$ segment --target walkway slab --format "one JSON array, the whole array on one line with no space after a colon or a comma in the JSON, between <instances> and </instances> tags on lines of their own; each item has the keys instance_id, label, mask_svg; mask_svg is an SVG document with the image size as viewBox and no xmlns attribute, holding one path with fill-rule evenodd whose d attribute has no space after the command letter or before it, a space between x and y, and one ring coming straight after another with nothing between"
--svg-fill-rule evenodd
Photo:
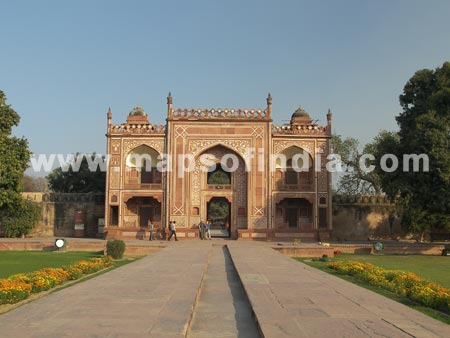
<instances>
[{"instance_id":1,"label":"walkway slab","mask_svg":"<svg viewBox=\"0 0 450 338\"><path fill-rule=\"evenodd\" d=\"M450 337L450 326L440 322L392 300L296 261L279 253L264 245L244 245L240 243L229 243L228 247L233 261L244 287L262 332L264 338L303 337Z\"/></svg>"},{"instance_id":2,"label":"walkway slab","mask_svg":"<svg viewBox=\"0 0 450 338\"><path fill-rule=\"evenodd\" d=\"M134 338L149 337L161 338L172 337L184 337L191 317L201 280L206 269L208 258L205 254L211 245L193 245L180 242L170 243L167 248L128 265L54 293L18 308L0 316L0 334L1 338L100 337Z\"/></svg>"}]
</instances>

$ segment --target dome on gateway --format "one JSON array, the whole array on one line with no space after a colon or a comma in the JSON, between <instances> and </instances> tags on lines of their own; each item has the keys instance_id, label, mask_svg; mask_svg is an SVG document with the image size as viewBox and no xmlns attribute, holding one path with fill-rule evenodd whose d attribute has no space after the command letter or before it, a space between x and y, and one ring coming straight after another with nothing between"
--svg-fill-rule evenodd
<instances>
[{"instance_id":1,"label":"dome on gateway","mask_svg":"<svg viewBox=\"0 0 450 338\"><path fill-rule=\"evenodd\" d=\"M143 109L142 107L138 106L134 108L129 114L129 116L147 116L147 114Z\"/></svg>"},{"instance_id":2,"label":"dome on gateway","mask_svg":"<svg viewBox=\"0 0 450 338\"><path fill-rule=\"evenodd\" d=\"M292 114L292 118L310 118L309 114L299 106L296 111Z\"/></svg>"}]
</instances>

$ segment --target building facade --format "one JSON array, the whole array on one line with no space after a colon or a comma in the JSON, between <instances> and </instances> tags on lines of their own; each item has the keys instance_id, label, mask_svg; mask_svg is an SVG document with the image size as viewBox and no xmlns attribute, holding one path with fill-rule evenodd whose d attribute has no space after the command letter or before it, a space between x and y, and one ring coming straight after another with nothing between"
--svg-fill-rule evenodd
<instances>
[{"instance_id":1,"label":"building facade","mask_svg":"<svg viewBox=\"0 0 450 338\"><path fill-rule=\"evenodd\" d=\"M331 218L331 174L326 170L327 156L330 151L331 125L331 112L327 113L327 125L318 126L301 107L293 113L289 124L275 126L272 122L272 98L268 95L266 109L174 109L170 93L167 99L167 117L165 126L153 125L142 108L138 107L131 111L125 123L117 125L112 123L112 114L109 109L107 116L107 150L109 155L105 204L105 230L107 238L142 238L146 236L147 223L150 219L159 231L168 225L168 221L176 221L178 238L199 238L198 223L209 220L213 229L213 235L239 239L276 240L286 239L321 240L329 238L332 229Z\"/></svg>"}]
</instances>

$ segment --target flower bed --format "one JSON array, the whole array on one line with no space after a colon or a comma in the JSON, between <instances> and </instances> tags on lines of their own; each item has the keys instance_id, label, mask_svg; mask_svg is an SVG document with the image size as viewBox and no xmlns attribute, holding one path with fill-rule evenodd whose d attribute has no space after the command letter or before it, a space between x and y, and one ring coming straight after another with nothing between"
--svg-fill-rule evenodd
<instances>
[{"instance_id":1,"label":"flower bed","mask_svg":"<svg viewBox=\"0 0 450 338\"><path fill-rule=\"evenodd\" d=\"M425 306L445 312L450 314L450 289L444 287L440 285L422 278L412 273L395 270L387 270L369 263L351 262L332 262L327 266L341 274L349 275L375 286L388 290L392 292L406 297Z\"/></svg>"},{"instance_id":2,"label":"flower bed","mask_svg":"<svg viewBox=\"0 0 450 338\"><path fill-rule=\"evenodd\" d=\"M112 262L109 256L105 256L101 258L95 258L88 261L82 261L60 268L46 268L24 274L16 274L4 279L0 279L0 304L13 304L29 297L33 293L38 293L42 291L48 290L69 280L75 280L80 278L84 275L91 274L110 266Z\"/></svg>"}]
</instances>

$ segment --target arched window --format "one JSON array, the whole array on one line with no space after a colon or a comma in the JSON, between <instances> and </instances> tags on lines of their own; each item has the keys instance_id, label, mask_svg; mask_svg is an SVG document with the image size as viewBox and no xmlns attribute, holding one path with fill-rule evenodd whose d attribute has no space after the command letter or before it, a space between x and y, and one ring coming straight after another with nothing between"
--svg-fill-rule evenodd
<instances>
[{"instance_id":1,"label":"arched window","mask_svg":"<svg viewBox=\"0 0 450 338\"><path fill-rule=\"evenodd\" d=\"M126 181L130 184L150 184L154 183L159 184L162 182L162 174L157 168L158 159L159 153L155 150L145 145L142 145L135 148L128 154L126 159L127 173L127 177Z\"/></svg>"},{"instance_id":2,"label":"arched window","mask_svg":"<svg viewBox=\"0 0 450 338\"><path fill-rule=\"evenodd\" d=\"M231 173L223 170L220 164L218 164L215 170L210 172L208 172L207 180L207 184L217 184L230 185L231 183Z\"/></svg>"},{"instance_id":3,"label":"arched window","mask_svg":"<svg viewBox=\"0 0 450 338\"><path fill-rule=\"evenodd\" d=\"M277 154L275 162L276 174L275 178L280 178L277 184L280 189L287 188L291 189L294 186L300 185L306 189L305 187L309 188L312 184L312 178L314 177L313 170L313 159L309 153L301 147L296 146L292 146L283 150L281 153ZM282 178L277 174L282 173Z\"/></svg>"}]
</instances>

